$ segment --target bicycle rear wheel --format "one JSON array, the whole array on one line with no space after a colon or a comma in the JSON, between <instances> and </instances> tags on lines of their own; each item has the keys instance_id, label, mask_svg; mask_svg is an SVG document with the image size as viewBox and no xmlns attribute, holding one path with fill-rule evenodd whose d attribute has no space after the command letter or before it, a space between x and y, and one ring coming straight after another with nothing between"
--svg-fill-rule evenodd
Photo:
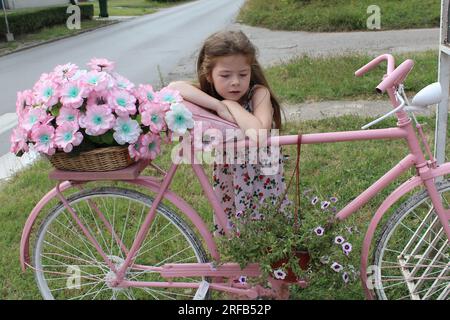
<instances>
[{"instance_id":1,"label":"bicycle rear wheel","mask_svg":"<svg viewBox=\"0 0 450 320\"><path fill-rule=\"evenodd\" d=\"M45 218L37 235L33 257L36 281L43 298L49 299L190 299L194 297L197 289L185 288L113 288L108 282L114 274L93 245L84 234L64 205L60 203ZM118 269L126 258L125 250L129 250L153 202L150 197L136 191L112 187L103 187L77 193L68 199L69 204L75 211L81 221L100 245L103 251ZM167 282L158 272L145 270L136 265L160 266L166 263L207 263L207 256L199 240L189 226L172 211L160 203L150 229L140 249L136 255L135 265L126 272L126 281ZM172 279L172 281L201 282L203 277L194 278ZM95 208L102 212L105 219L101 219Z\"/></svg>"},{"instance_id":2,"label":"bicycle rear wheel","mask_svg":"<svg viewBox=\"0 0 450 320\"><path fill-rule=\"evenodd\" d=\"M443 229L426 190L424 190L408 199L390 218L384 227L380 238L377 243L374 255L375 277L375 292L378 299L422 299L447 300L449 296L450 284L450 273L449 266L450 248L447 237ZM450 179L436 185L443 201L444 207L449 208L450 198Z\"/></svg>"}]
</instances>

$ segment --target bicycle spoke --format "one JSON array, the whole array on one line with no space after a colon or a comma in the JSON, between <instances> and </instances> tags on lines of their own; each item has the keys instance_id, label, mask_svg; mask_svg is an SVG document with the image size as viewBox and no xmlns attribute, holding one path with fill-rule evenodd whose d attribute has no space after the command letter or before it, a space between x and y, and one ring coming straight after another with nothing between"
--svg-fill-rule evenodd
<instances>
[{"instance_id":1,"label":"bicycle spoke","mask_svg":"<svg viewBox=\"0 0 450 320\"><path fill-rule=\"evenodd\" d=\"M71 225L71 229L66 226L61 222L56 219L55 220L57 223L68 230L79 238L85 247L89 252L89 253L93 259L94 257L94 255L92 251L91 250L90 246L94 249L96 250L94 245L90 242L85 239L80 233L76 233L74 230L74 227L71 221L66 217L64 213L62 214Z\"/></svg>"}]
</instances>

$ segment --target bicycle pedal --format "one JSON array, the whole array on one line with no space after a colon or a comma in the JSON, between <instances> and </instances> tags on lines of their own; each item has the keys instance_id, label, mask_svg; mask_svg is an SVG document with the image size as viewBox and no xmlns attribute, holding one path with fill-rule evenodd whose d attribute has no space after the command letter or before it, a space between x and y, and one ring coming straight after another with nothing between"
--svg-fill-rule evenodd
<instances>
[{"instance_id":1,"label":"bicycle pedal","mask_svg":"<svg viewBox=\"0 0 450 320\"><path fill-rule=\"evenodd\" d=\"M208 291L209 287L209 283L207 281L203 280L200 284L194 297L193 300L204 300Z\"/></svg>"}]
</instances>

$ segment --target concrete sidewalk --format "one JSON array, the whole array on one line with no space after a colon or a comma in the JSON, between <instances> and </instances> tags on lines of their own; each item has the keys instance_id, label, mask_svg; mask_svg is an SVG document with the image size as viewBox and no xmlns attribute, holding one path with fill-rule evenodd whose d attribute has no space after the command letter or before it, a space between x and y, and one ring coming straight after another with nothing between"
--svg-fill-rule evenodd
<instances>
[{"instance_id":1,"label":"concrete sidewalk","mask_svg":"<svg viewBox=\"0 0 450 320\"><path fill-rule=\"evenodd\" d=\"M293 105L287 104L281 105L289 121L299 121L318 120L326 118L343 116L344 115L354 115L363 117L374 118L381 116L392 110L392 107L386 96L384 100L378 100L374 101L366 100L357 100L353 101L349 100L335 101L326 101L306 103L294 104ZM432 116L436 111L436 107L434 106L420 112L415 112L416 115Z\"/></svg>"}]
</instances>

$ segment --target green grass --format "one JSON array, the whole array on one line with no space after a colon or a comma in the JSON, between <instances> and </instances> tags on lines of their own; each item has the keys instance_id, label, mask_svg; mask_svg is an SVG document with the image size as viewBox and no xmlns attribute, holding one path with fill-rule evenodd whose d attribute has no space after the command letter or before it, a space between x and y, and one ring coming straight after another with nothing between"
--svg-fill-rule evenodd
<instances>
[{"instance_id":1,"label":"green grass","mask_svg":"<svg viewBox=\"0 0 450 320\"><path fill-rule=\"evenodd\" d=\"M302 191L307 187L317 188L321 194L336 195L339 199L339 208L341 208L388 170L406 154L405 143L396 141L374 141L313 145L307 145L302 148L301 181ZM19 264L19 246L22 228L32 208L46 192L54 186L54 182L50 181L47 176L51 166L45 161L39 161L30 168L18 173L7 183L0 187L0 223L2 227L0 241L0 278L1 292L0 299L40 299L31 269L22 274ZM293 289L292 299L363 299L363 294L358 281L345 286L336 278L327 277L317 274L312 276L311 285L305 290ZM211 210L191 169L187 166L181 166L170 188L188 201L211 226L212 222ZM370 120L354 116L345 116L329 119L288 124L282 134L295 134L299 131L309 133L332 131L355 130ZM352 243L354 249L348 262L357 267L359 263L359 249L368 223L375 210L381 202L401 181L398 181L379 194L346 223L357 225L361 233L355 235ZM164 151L156 163L168 169L170 162L170 146L165 146ZM283 152L292 155L286 166L286 177L291 171L295 160L293 147L285 147ZM425 123L426 132L432 134L436 120L424 117L419 119ZM391 119L383 123L383 126L395 126L395 120ZM210 176L211 170L208 166L207 171ZM433 145L433 135L429 144ZM49 210L51 205L44 209Z\"/></svg>"},{"instance_id":2,"label":"green grass","mask_svg":"<svg viewBox=\"0 0 450 320\"><path fill-rule=\"evenodd\" d=\"M382 0L375 1L369 0L315 0L311 1L299 0L281 0L277 1L257 0L249 0L241 10L238 19L246 24L277 30L298 30L322 32L361 30L367 30L367 19L372 15L367 13L368 6L376 4L381 9L381 30L396 29L439 27L440 19L440 0L412 0L404 1Z\"/></svg>"},{"instance_id":3,"label":"green grass","mask_svg":"<svg viewBox=\"0 0 450 320\"><path fill-rule=\"evenodd\" d=\"M159 9L177 5L183 2L183 0L176 2L161 2L145 0L108 0L108 14L111 16L139 16L154 13ZM98 1L94 1L94 16L98 16L99 12L99 6Z\"/></svg>"},{"instance_id":4,"label":"green grass","mask_svg":"<svg viewBox=\"0 0 450 320\"><path fill-rule=\"evenodd\" d=\"M341 56L311 58L307 56L299 57L285 64L268 68L266 74L274 92L283 100L295 103L310 101L351 99L384 99L386 95L375 94L375 88L381 81L386 71L386 63L382 63L379 67L369 72L361 78L353 76L355 71L372 60L376 56L362 55L343 55ZM437 80L438 53L433 51L395 55L397 65L409 58L415 60L415 66L407 78L405 85L406 90L411 94L418 91L427 85Z\"/></svg>"}]
</instances>

